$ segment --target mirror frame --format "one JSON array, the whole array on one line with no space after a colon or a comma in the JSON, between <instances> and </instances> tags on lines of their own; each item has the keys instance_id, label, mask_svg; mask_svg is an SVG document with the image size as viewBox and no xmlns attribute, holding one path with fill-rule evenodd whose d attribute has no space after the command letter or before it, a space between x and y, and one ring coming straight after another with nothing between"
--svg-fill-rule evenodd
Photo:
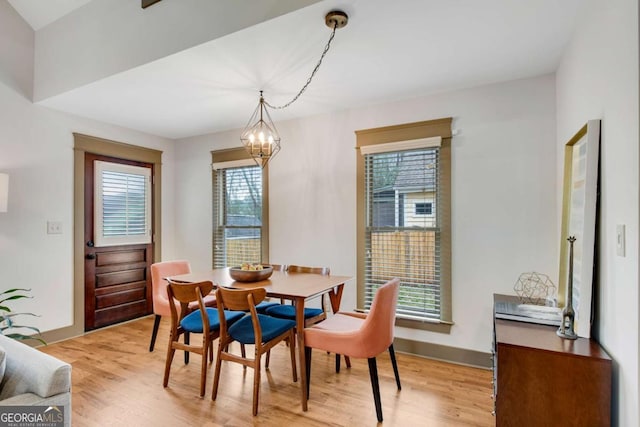
<instances>
[{"instance_id":1,"label":"mirror frame","mask_svg":"<svg viewBox=\"0 0 640 427\"><path fill-rule=\"evenodd\" d=\"M573 305L576 315L576 333L581 337L589 338L594 310L592 298L597 208L598 188L598 165L600 137L600 120L590 120L565 144L564 155L563 202L560 242L559 290L558 301L560 305L566 304L567 287L568 283L569 247L568 236L575 236L573 263Z\"/></svg>"}]
</instances>

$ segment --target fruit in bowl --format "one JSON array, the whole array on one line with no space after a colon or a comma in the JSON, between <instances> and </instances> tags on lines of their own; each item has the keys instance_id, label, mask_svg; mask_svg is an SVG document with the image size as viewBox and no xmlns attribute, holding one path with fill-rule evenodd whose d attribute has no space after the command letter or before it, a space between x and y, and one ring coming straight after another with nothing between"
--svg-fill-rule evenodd
<instances>
[{"instance_id":1,"label":"fruit in bowl","mask_svg":"<svg viewBox=\"0 0 640 427\"><path fill-rule=\"evenodd\" d=\"M242 263L241 267L239 268L244 271L259 271L264 269L264 268L262 264L258 264Z\"/></svg>"},{"instance_id":2,"label":"fruit in bowl","mask_svg":"<svg viewBox=\"0 0 640 427\"><path fill-rule=\"evenodd\" d=\"M238 267L232 267L228 270L230 275L234 280L242 282L254 282L268 279L273 274L273 269L271 265L258 264L242 263L242 265Z\"/></svg>"}]
</instances>

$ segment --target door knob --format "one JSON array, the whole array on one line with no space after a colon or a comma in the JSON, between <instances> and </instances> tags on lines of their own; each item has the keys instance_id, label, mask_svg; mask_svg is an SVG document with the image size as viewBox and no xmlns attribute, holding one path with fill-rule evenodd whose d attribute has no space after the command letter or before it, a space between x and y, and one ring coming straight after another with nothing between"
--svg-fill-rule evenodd
<instances>
[{"instance_id":1,"label":"door knob","mask_svg":"<svg viewBox=\"0 0 640 427\"><path fill-rule=\"evenodd\" d=\"M92 253L86 255L86 259L87 259L91 260L96 259L96 255Z\"/></svg>"}]
</instances>

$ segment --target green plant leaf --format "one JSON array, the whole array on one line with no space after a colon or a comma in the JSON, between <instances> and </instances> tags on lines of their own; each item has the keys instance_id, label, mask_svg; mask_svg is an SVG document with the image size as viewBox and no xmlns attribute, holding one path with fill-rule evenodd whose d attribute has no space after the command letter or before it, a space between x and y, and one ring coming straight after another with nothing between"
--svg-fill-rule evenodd
<instances>
[{"instance_id":1,"label":"green plant leaf","mask_svg":"<svg viewBox=\"0 0 640 427\"><path fill-rule=\"evenodd\" d=\"M35 340L40 342L45 345L47 344L44 340L36 336L31 336L16 332L6 333L11 330L20 329L25 329L33 331L38 335L40 335L40 330L36 327L25 325L19 325L15 324L13 318L17 316L29 316L40 317L34 313L24 312L12 312L11 308L7 305L0 305L0 333L10 338L17 340ZM0 292L0 304L10 301L28 298L33 298L33 296L24 293L29 293L32 289L18 288L13 288L2 292Z\"/></svg>"},{"instance_id":2,"label":"green plant leaf","mask_svg":"<svg viewBox=\"0 0 640 427\"><path fill-rule=\"evenodd\" d=\"M16 333L10 333L12 334L7 334L4 336L17 340L35 340L40 342L44 345L48 345L47 344L43 339L37 337Z\"/></svg>"},{"instance_id":3,"label":"green plant leaf","mask_svg":"<svg viewBox=\"0 0 640 427\"><path fill-rule=\"evenodd\" d=\"M1 298L0 303L4 303L5 301L21 299L28 298L33 298L32 296L22 295L14 295L7 298L2 299Z\"/></svg>"},{"instance_id":4,"label":"green plant leaf","mask_svg":"<svg viewBox=\"0 0 640 427\"><path fill-rule=\"evenodd\" d=\"M0 319L1 319L5 317L13 317L21 315L26 315L36 317L40 317L42 316L29 312L11 312L7 314L0 314Z\"/></svg>"},{"instance_id":5,"label":"green plant leaf","mask_svg":"<svg viewBox=\"0 0 640 427\"><path fill-rule=\"evenodd\" d=\"M0 295L6 294L13 293L18 291L31 292L31 289L19 288L13 288L2 292L0 292Z\"/></svg>"},{"instance_id":6,"label":"green plant leaf","mask_svg":"<svg viewBox=\"0 0 640 427\"><path fill-rule=\"evenodd\" d=\"M12 328L15 329L22 328L31 330L39 334L41 333L39 329L36 327L24 325L13 325Z\"/></svg>"}]
</instances>

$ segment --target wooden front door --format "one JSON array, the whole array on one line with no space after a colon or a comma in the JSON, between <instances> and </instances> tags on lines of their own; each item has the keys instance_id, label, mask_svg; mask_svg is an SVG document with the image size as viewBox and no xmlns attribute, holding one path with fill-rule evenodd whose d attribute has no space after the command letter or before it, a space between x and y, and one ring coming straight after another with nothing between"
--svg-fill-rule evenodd
<instances>
[{"instance_id":1,"label":"wooden front door","mask_svg":"<svg viewBox=\"0 0 640 427\"><path fill-rule=\"evenodd\" d=\"M153 164L125 160L85 153L85 191L84 200L85 222L85 330L87 331L149 314L152 312L152 297L150 267L153 261L153 243L107 245L97 244L96 234L95 225L103 220L96 221L94 213L98 203L110 203L95 194L95 176L96 160L112 164L127 165L148 168L153 172ZM149 218L149 234L153 237L153 219Z\"/></svg>"}]
</instances>

